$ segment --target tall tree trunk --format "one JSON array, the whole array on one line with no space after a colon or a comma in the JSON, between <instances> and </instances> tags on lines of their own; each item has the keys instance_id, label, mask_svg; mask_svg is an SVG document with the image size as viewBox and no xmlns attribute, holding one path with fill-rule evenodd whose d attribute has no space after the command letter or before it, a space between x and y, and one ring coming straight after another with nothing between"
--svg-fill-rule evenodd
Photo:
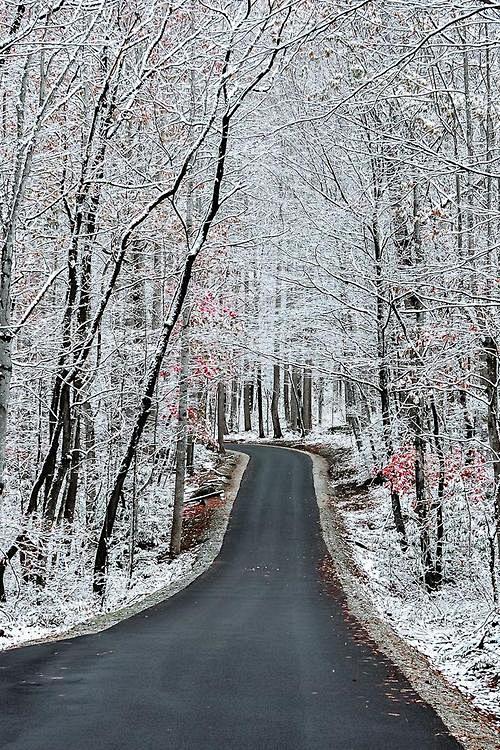
<instances>
[{"instance_id":1,"label":"tall tree trunk","mask_svg":"<svg viewBox=\"0 0 500 750\"><path fill-rule=\"evenodd\" d=\"M226 453L224 444L224 440L226 432L226 420L225 416L226 404L226 395L224 382L220 380L217 386L217 427L218 449L220 454L223 455Z\"/></svg>"},{"instance_id":2,"label":"tall tree trunk","mask_svg":"<svg viewBox=\"0 0 500 750\"><path fill-rule=\"evenodd\" d=\"M155 354L147 376L140 408L108 500L105 517L98 544L94 565L94 579L93 586L94 592L102 596L104 594L106 569L108 558L108 547L112 534L118 506L129 470L152 408L152 402L161 367L175 326L183 307L190 283L195 262L205 244L213 222L221 206L221 190L225 167L231 118L237 110L233 109L224 111L221 120L221 133L219 143L217 165L212 186L212 193L208 211L194 243L187 254L177 287L175 292L157 344ZM126 248L130 235L122 238L122 245ZM226 56L226 69L230 58ZM155 205L161 203L160 197ZM186 172L189 162L185 166Z\"/></svg>"},{"instance_id":3,"label":"tall tree trunk","mask_svg":"<svg viewBox=\"0 0 500 750\"><path fill-rule=\"evenodd\" d=\"M389 385L389 368L387 363L386 340L386 309L382 271L383 257L383 250L379 230L378 216L375 210L372 222L372 233L374 249L377 293L376 304L378 378L382 419L383 438L385 447L386 459L390 459L394 452L392 437L392 430ZM409 549L399 493L391 483L390 489L392 514L400 546L403 552ZM376 174L374 165L374 179Z\"/></svg>"},{"instance_id":4,"label":"tall tree trunk","mask_svg":"<svg viewBox=\"0 0 500 750\"><path fill-rule=\"evenodd\" d=\"M438 481L436 507L436 542L435 569L434 588L440 587L443 577L444 541L444 509L445 469L445 457L440 432L439 419L434 396L432 396L430 402L433 425L433 432L436 451L438 458Z\"/></svg>"},{"instance_id":5,"label":"tall tree trunk","mask_svg":"<svg viewBox=\"0 0 500 750\"><path fill-rule=\"evenodd\" d=\"M179 387L179 405L177 431L178 430L176 446L174 499L169 553L171 560L180 554L182 534L182 519L185 491L186 460L187 446L187 415L189 371L189 344L187 334L188 320L185 316L183 329L181 335L180 372Z\"/></svg>"},{"instance_id":6,"label":"tall tree trunk","mask_svg":"<svg viewBox=\"0 0 500 750\"><path fill-rule=\"evenodd\" d=\"M290 376L291 400L291 425L293 430L295 431L299 430L302 437L305 437L305 430L303 421L302 402L301 379L300 369L296 366L292 366Z\"/></svg>"},{"instance_id":7,"label":"tall tree trunk","mask_svg":"<svg viewBox=\"0 0 500 750\"><path fill-rule=\"evenodd\" d=\"M433 589L436 575L432 557L429 524L429 512L425 482L425 443L422 424L422 412L423 406L420 398L418 403L412 409L412 422L414 434L415 464L415 510L418 522L420 553L420 559L424 584L429 591Z\"/></svg>"},{"instance_id":8,"label":"tall tree trunk","mask_svg":"<svg viewBox=\"0 0 500 750\"><path fill-rule=\"evenodd\" d=\"M276 362L273 367L273 388L271 406L271 415L273 426L273 435L275 439L281 439L283 436L280 423L279 412L280 384L280 365Z\"/></svg>"},{"instance_id":9,"label":"tall tree trunk","mask_svg":"<svg viewBox=\"0 0 500 750\"><path fill-rule=\"evenodd\" d=\"M363 449L363 445L359 419L357 412L357 407L355 391L353 385L349 380L345 384L346 417L347 423L351 429L354 436L358 451L361 453Z\"/></svg>"},{"instance_id":10,"label":"tall tree trunk","mask_svg":"<svg viewBox=\"0 0 500 750\"><path fill-rule=\"evenodd\" d=\"M4 488L5 456L8 416L8 410L10 395L10 386L12 371L12 357L11 353L12 341L12 334L10 329L11 321L11 281L13 249L12 244L12 238L8 237L2 245L0 294L0 498Z\"/></svg>"},{"instance_id":11,"label":"tall tree trunk","mask_svg":"<svg viewBox=\"0 0 500 750\"><path fill-rule=\"evenodd\" d=\"M312 379L311 364L309 361L304 369L303 382L303 415L304 429L306 433L311 432L312 428Z\"/></svg>"},{"instance_id":12,"label":"tall tree trunk","mask_svg":"<svg viewBox=\"0 0 500 750\"><path fill-rule=\"evenodd\" d=\"M187 442L186 465L186 470L188 475L190 476L194 474L195 443L194 437L192 433L188 431Z\"/></svg>"},{"instance_id":13,"label":"tall tree trunk","mask_svg":"<svg viewBox=\"0 0 500 750\"><path fill-rule=\"evenodd\" d=\"M318 425L321 429L323 422L324 398L324 379L322 375L318 379L318 386L317 415Z\"/></svg>"},{"instance_id":14,"label":"tall tree trunk","mask_svg":"<svg viewBox=\"0 0 500 750\"><path fill-rule=\"evenodd\" d=\"M265 434L263 412L263 405L262 382L262 368L259 362L257 369L257 404L258 416L259 434L259 438L264 438Z\"/></svg>"},{"instance_id":15,"label":"tall tree trunk","mask_svg":"<svg viewBox=\"0 0 500 750\"><path fill-rule=\"evenodd\" d=\"M251 413L252 415L252 395L251 391L252 387L252 383L247 379L245 379L243 387L243 401L244 423L244 430L247 432L252 430Z\"/></svg>"},{"instance_id":16,"label":"tall tree trunk","mask_svg":"<svg viewBox=\"0 0 500 750\"><path fill-rule=\"evenodd\" d=\"M81 442L81 424L80 415L77 415L74 426L74 435L72 443L72 447L66 493L64 501L62 505L62 514L64 518L69 524L73 523L77 498L79 467L82 459Z\"/></svg>"},{"instance_id":17,"label":"tall tree trunk","mask_svg":"<svg viewBox=\"0 0 500 750\"><path fill-rule=\"evenodd\" d=\"M82 406L84 425L84 447L86 455L86 485L85 492L86 522L88 530L93 527L95 519L95 510L97 478L96 473L96 453L94 421L91 404L87 403Z\"/></svg>"},{"instance_id":18,"label":"tall tree trunk","mask_svg":"<svg viewBox=\"0 0 500 750\"><path fill-rule=\"evenodd\" d=\"M471 448L474 438L474 426L467 402L467 392L463 389L459 389L459 402L462 409L467 447L465 462L470 463L472 456Z\"/></svg>"},{"instance_id":19,"label":"tall tree trunk","mask_svg":"<svg viewBox=\"0 0 500 750\"><path fill-rule=\"evenodd\" d=\"M292 429L291 413L290 382L289 368L285 365L283 369L283 396L284 410L285 422L288 429Z\"/></svg>"},{"instance_id":20,"label":"tall tree trunk","mask_svg":"<svg viewBox=\"0 0 500 750\"><path fill-rule=\"evenodd\" d=\"M494 479L494 512L497 547L497 558L500 559L500 442L498 384L499 373L498 360L498 349L495 341L490 335L484 339L486 393L488 405L488 418L487 422L489 443L492 456Z\"/></svg>"},{"instance_id":21,"label":"tall tree trunk","mask_svg":"<svg viewBox=\"0 0 500 750\"><path fill-rule=\"evenodd\" d=\"M238 379L236 376L231 379L230 413L229 420L229 428L230 432L239 432L238 415Z\"/></svg>"}]
</instances>

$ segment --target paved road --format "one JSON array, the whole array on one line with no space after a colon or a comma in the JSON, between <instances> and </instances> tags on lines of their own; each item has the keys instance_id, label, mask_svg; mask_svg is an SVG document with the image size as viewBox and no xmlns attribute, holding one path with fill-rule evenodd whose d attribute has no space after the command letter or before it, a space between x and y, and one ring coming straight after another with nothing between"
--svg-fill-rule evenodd
<instances>
[{"instance_id":1,"label":"paved road","mask_svg":"<svg viewBox=\"0 0 500 750\"><path fill-rule=\"evenodd\" d=\"M326 553L320 530L308 456L272 447L244 447L251 458L232 515L221 554L209 571L177 596L101 634L16 650L0 655L0 748L7 750L373 750L419 750L459 748L433 711L417 699L402 676L366 644L357 629L344 618L341 598L321 580Z\"/></svg>"}]
</instances>

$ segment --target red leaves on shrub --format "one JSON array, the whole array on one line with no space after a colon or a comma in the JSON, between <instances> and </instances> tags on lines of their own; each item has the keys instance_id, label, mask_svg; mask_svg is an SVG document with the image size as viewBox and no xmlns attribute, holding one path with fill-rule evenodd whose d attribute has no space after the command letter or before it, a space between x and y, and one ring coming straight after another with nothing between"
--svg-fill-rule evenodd
<instances>
[{"instance_id":1,"label":"red leaves on shrub","mask_svg":"<svg viewBox=\"0 0 500 750\"><path fill-rule=\"evenodd\" d=\"M445 493L450 494L460 488L466 491L468 498L475 502L480 502L484 501L490 479L488 475L486 458L479 450L475 449L464 450L459 446L444 454L444 479ZM413 446L403 446L399 451L393 454L387 464L383 466L380 472L384 478L388 481L393 489L401 495L409 494L413 490L415 483L415 452ZM428 488L432 491L436 490L439 481L440 467L439 457L435 452L427 451L425 455L425 475Z\"/></svg>"}]
</instances>

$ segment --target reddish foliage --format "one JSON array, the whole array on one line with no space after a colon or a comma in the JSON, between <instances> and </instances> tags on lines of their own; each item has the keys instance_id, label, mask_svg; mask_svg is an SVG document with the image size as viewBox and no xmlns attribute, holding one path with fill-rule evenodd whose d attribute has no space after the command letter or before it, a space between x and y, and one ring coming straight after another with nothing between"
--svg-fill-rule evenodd
<instances>
[{"instance_id":1,"label":"reddish foliage","mask_svg":"<svg viewBox=\"0 0 500 750\"><path fill-rule=\"evenodd\" d=\"M208 498L203 502L186 506L183 511L184 518L204 515L206 512L223 506L224 502L219 496L213 496Z\"/></svg>"},{"instance_id":2,"label":"reddish foliage","mask_svg":"<svg viewBox=\"0 0 500 750\"><path fill-rule=\"evenodd\" d=\"M205 358L201 356L197 356L195 359L194 375L200 377L200 376L206 378L210 380L218 376L219 372L218 368L210 364Z\"/></svg>"},{"instance_id":3,"label":"reddish foliage","mask_svg":"<svg viewBox=\"0 0 500 750\"><path fill-rule=\"evenodd\" d=\"M466 491L469 498L476 502L484 501L489 481L485 456L479 451L475 449L469 449L466 453L459 446L444 455L444 483L446 494L451 495L458 485ZM415 449L411 446L404 446L397 452L393 454L388 462L382 469L380 473L390 484L393 489L402 495L408 494L413 490L415 482ZM439 456L434 452L428 451L425 456L425 474L427 485L430 490L436 490L439 481L440 471Z\"/></svg>"},{"instance_id":4,"label":"reddish foliage","mask_svg":"<svg viewBox=\"0 0 500 750\"><path fill-rule=\"evenodd\" d=\"M393 489L401 494L407 494L414 485L415 473L415 457L414 448L410 448L402 449L398 452L392 455L388 463L382 468L381 473L384 478L388 481Z\"/></svg>"},{"instance_id":5,"label":"reddish foliage","mask_svg":"<svg viewBox=\"0 0 500 750\"><path fill-rule=\"evenodd\" d=\"M214 496L207 499L204 505L200 503L184 509L183 518L183 525L181 546L181 550L184 551L191 549L206 540L214 512L217 508L222 506L224 501L220 497Z\"/></svg>"}]
</instances>

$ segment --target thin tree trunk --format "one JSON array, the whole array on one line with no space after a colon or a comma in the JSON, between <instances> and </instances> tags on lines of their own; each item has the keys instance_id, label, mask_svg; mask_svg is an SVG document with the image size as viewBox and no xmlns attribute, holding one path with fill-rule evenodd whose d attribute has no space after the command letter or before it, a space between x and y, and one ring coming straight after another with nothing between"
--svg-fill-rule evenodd
<instances>
[{"instance_id":1,"label":"thin tree trunk","mask_svg":"<svg viewBox=\"0 0 500 750\"><path fill-rule=\"evenodd\" d=\"M439 420L434 395L431 398L431 409L433 424L433 432L439 466L436 508L436 544L434 588L438 587L442 584L443 576L444 543L444 509L445 469L445 460L443 447L440 433Z\"/></svg>"},{"instance_id":2,"label":"thin tree trunk","mask_svg":"<svg viewBox=\"0 0 500 750\"><path fill-rule=\"evenodd\" d=\"M225 455L224 439L226 432L226 419L225 417L226 401L225 385L221 379L217 386L217 428L218 450L221 455Z\"/></svg>"},{"instance_id":3,"label":"thin tree trunk","mask_svg":"<svg viewBox=\"0 0 500 750\"><path fill-rule=\"evenodd\" d=\"M354 436L357 448L357 450L361 453L363 449L363 445L359 420L357 413L357 409L356 398L354 388L351 382L347 381L344 388L346 407L346 417L347 423L350 427Z\"/></svg>"},{"instance_id":4,"label":"thin tree trunk","mask_svg":"<svg viewBox=\"0 0 500 750\"><path fill-rule=\"evenodd\" d=\"M426 495L425 476L425 444L422 426L422 403L420 398L418 404L412 407L412 421L414 433L415 467L415 510L418 521L421 566L424 584L428 590L432 590L434 586L435 573L431 551L429 527L429 509Z\"/></svg>"},{"instance_id":5,"label":"thin tree trunk","mask_svg":"<svg viewBox=\"0 0 500 750\"><path fill-rule=\"evenodd\" d=\"M9 236L4 243L2 249L0 296L0 497L4 489L5 455L8 418L8 410L10 395L10 386L12 371L12 359L11 355L12 337L10 328L11 316L11 281L13 248L12 247L12 240Z\"/></svg>"},{"instance_id":6,"label":"thin tree trunk","mask_svg":"<svg viewBox=\"0 0 500 750\"><path fill-rule=\"evenodd\" d=\"M488 404L488 438L492 456L494 479L494 506L495 532L497 544L497 558L500 559L500 436L498 406L498 380L499 376L498 359L498 350L493 337L487 336L484 342L486 369L485 375L486 383L486 392Z\"/></svg>"},{"instance_id":7,"label":"thin tree trunk","mask_svg":"<svg viewBox=\"0 0 500 750\"><path fill-rule=\"evenodd\" d=\"M181 335L180 374L179 391L179 408L178 415L176 451L174 498L169 555L171 560L180 554L182 534L182 519L185 491L186 460L187 448L187 416L188 394L189 362L189 345L187 335L188 320L185 316L183 329Z\"/></svg>"},{"instance_id":8,"label":"thin tree trunk","mask_svg":"<svg viewBox=\"0 0 500 750\"><path fill-rule=\"evenodd\" d=\"M77 498L79 467L82 459L81 444L81 425L80 415L77 415L74 427L75 434L72 443L73 447L71 452L69 469L66 492L64 501L62 505L63 517L69 524L73 523Z\"/></svg>"},{"instance_id":9,"label":"thin tree trunk","mask_svg":"<svg viewBox=\"0 0 500 750\"><path fill-rule=\"evenodd\" d=\"M306 433L311 432L312 428L312 380L311 363L309 362L304 369L303 384L303 417L304 429Z\"/></svg>"},{"instance_id":10,"label":"thin tree trunk","mask_svg":"<svg viewBox=\"0 0 500 750\"><path fill-rule=\"evenodd\" d=\"M190 476L194 474L194 468L195 446L194 435L190 432L188 432L187 441L186 467L187 474Z\"/></svg>"},{"instance_id":11,"label":"thin tree trunk","mask_svg":"<svg viewBox=\"0 0 500 750\"><path fill-rule=\"evenodd\" d=\"M262 382L262 371L260 363L257 368L257 406L258 414L259 434L259 438L264 438L265 434L263 412L263 405Z\"/></svg>"},{"instance_id":12,"label":"thin tree trunk","mask_svg":"<svg viewBox=\"0 0 500 750\"><path fill-rule=\"evenodd\" d=\"M317 411L317 415L318 425L321 429L323 422L324 398L324 379L321 375L318 379L318 392Z\"/></svg>"},{"instance_id":13,"label":"thin tree trunk","mask_svg":"<svg viewBox=\"0 0 500 750\"><path fill-rule=\"evenodd\" d=\"M238 381L237 377L233 377L231 381L230 415L229 420L229 430L232 432L239 432L238 415Z\"/></svg>"},{"instance_id":14,"label":"thin tree trunk","mask_svg":"<svg viewBox=\"0 0 500 750\"><path fill-rule=\"evenodd\" d=\"M136 455L134 461L133 486L131 496L130 521L129 540L129 567L128 571L129 585L132 579L135 557L135 545L137 528L138 514L137 482L137 457Z\"/></svg>"},{"instance_id":15,"label":"thin tree trunk","mask_svg":"<svg viewBox=\"0 0 500 750\"><path fill-rule=\"evenodd\" d=\"M271 414L273 426L273 434L275 439L281 439L283 436L280 423L279 412L280 382L280 364L275 363L273 367L273 389L271 405Z\"/></svg>"},{"instance_id":16,"label":"thin tree trunk","mask_svg":"<svg viewBox=\"0 0 500 750\"><path fill-rule=\"evenodd\" d=\"M382 245L380 239L378 217L374 212L372 226L376 274L376 286L377 290L376 305L377 340L378 375L383 436L386 458L390 459L394 452L392 437L392 431L389 386L389 368L387 363L386 340L386 308L384 300L384 293L382 273L383 253ZM406 531L401 504L400 495L391 483L390 489L392 514L400 546L404 553L408 548Z\"/></svg>"},{"instance_id":17,"label":"thin tree trunk","mask_svg":"<svg viewBox=\"0 0 500 750\"><path fill-rule=\"evenodd\" d=\"M251 383L246 378L243 387L243 401L244 423L244 430L247 432L252 430L251 415L252 410L251 387Z\"/></svg>"},{"instance_id":18,"label":"thin tree trunk","mask_svg":"<svg viewBox=\"0 0 500 750\"><path fill-rule=\"evenodd\" d=\"M86 519L87 528L93 528L95 517L96 487L96 452L95 441L94 418L90 404L87 403L82 406L85 434L84 441L86 456L86 488L85 497Z\"/></svg>"},{"instance_id":19,"label":"thin tree trunk","mask_svg":"<svg viewBox=\"0 0 500 750\"><path fill-rule=\"evenodd\" d=\"M283 371L283 394L284 410L285 422L288 429L292 429L291 416L290 389L290 383L289 370L288 366L284 366Z\"/></svg>"},{"instance_id":20,"label":"thin tree trunk","mask_svg":"<svg viewBox=\"0 0 500 750\"><path fill-rule=\"evenodd\" d=\"M295 431L299 430L302 437L305 437L305 432L302 414L302 395L300 389L300 384L301 380L299 368L293 366L292 369L290 378L291 394L291 423L292 427Z\"/></svg>"}]
</instances>

